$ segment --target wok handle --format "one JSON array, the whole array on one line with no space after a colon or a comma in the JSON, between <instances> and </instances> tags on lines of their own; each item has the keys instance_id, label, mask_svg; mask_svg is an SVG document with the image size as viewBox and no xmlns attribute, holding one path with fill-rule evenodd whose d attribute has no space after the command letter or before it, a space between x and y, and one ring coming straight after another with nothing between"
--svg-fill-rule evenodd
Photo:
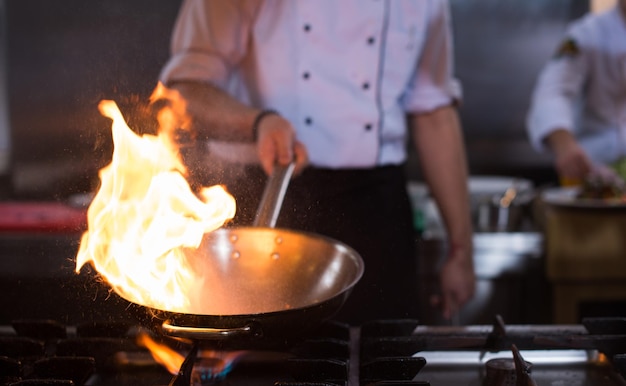
<instances>
[{"instance_id":1,"label":"wok handle","mask_svg":"<svg viewBox=\"0 0 626 386\"><path fill-rule=\"evenodd\" d=\"M287 188L296 163L292 162L287 165L283 165L275 164L273 173L269 178L265 187L254 221L253 226L274 228L278 217Z\"/></svg>"},{"instance_id":2,"label":"wok handle","mask_svg":"<svg viewBox=\"0 0 626 386\"><path fill-rule=\"evenodd\" d=\"M206 340L208 339L219 340L250 335L254 333L253 328L248 325L242 327L232 328L217 328L201 327L179 326L172 324L168 321L164 321L161 326L164 333L169 336L181 338Z\"/></svg>"}]
</instances>

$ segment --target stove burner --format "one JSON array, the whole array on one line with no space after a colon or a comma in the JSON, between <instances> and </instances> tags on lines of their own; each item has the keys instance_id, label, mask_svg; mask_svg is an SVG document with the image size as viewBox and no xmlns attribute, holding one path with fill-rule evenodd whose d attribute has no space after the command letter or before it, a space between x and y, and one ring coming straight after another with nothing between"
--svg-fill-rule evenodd
<instances>
[{"instance_id":1,"label":"stove burner","mask_svg":"<svg viewBox=\"0 0 626 386\"><path fill-rule=\"evenodd\" d=\"M191 372L190 381L190 386L199 386L214 385L225 379L229 371L226 367L228 366L222 359L213 357L201 357L195 362Z\"/></svg>"},{"instance_id":2,"label":"stove burner","mask_svg":"<svg viewBox=\"0 0 626 386\"><path fill-rule=\"evenodd\" d=\"M45 358L38 360L33 363L33 371L39 377L46 379L61 379L70 380L76 385L84 385L89 378L95 371L95 360L90 357L76 357L55 357Z\"/></svg>"},{"instance_id":3,"label":"stove burner","mask_svg":"<svg viewBox=\"0 0 626 386\"><path fill-rule=\"evenodd\" d=\"M19 336L32 338L39 340L47 340L64 338L67 336L66 327L62 324L53 320L34 320L24 319L22 320L14 320L11 324Z\"/></svg>"},{"instance_id":4,"label":"stove burner","mask_svg":"<svg viewBox=\"0 0 626 386\"><path fill-rule=\"evenodd\" d=\"M375 321L358 326L350 326L334 322L325 323L317 334L277 350L251 349L233 362L228 362L237 351L212 346L207 342L190 342L158 339L185 358L177 374L173 375L154 360L147 349L138 345L136 338L147 331L139 326L110 323L85 323L69 326L46 320L20 320L9 326L0 326L0 384L13 385L131 386L156 385L186 386L195 385L229 385L322 386L389 385L456 386L460 384L488 386L500 385L531 386L553 384L574 384L584 378L585 385L626 386L626 323L624 319L606 318L586 320L580 325L505 325L501 318L497 318L493 326L423 326L414 320L397 320ZM222 360L232 365L222 369ZM528 358L524 361L519 350Z\"/></svg>"},{"instance_id":5,"label":"stove burner","mask_svg":"<svg viewBox=\"0 0 626 386\"><path fill-rule=\"evenodd\" d=\"M485 377L484 386L536 386L530 375L531 363L524 360L514 344L511 349L513 353L513 358L495 358L490 360L485 363Z\"/></svg>"}]
</instances>

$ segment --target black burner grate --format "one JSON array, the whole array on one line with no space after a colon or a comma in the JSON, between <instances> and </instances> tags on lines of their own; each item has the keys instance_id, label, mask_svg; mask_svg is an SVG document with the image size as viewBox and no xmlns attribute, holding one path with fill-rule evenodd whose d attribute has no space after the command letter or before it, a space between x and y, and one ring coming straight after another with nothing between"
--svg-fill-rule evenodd
<instances>
[{"instance_id":1,"label":"black burner grate","mask_svg":"<svg viewBox=\"0 0 626 386\"><path fill-rule=\"evenodd\" d=\"M144 386L188 386L195 377L203 378L208 384L223 385L332 386L397 385L445 386L438 376L436 364L429 363L428 352L510 353L519 350L570 349L596 350L603 353L610 365L592 370L611 372L621 379L602 384L623 386L626 369L626 318L591 318L576 326L506 326L501 318L497 317L493 326L467 326L463 327L421 326L414 320L389 320L373 321L357 327L334 322L324 323L316 333L279 349L246 351L222 373L215 371L208 363L221 363L221 357L206 356L213 350L208 342L185 342L156 335L138 326L120 323L89 323L67 326L51 320L19 320L8 326L0 326L0 385ZM177 375L170 374L154 360L148 351L135 342L139 332L145 332L187 358ZM529 366L528 382L537 376L544 382L544 372L533 373L534 366ZM602 373L595 373L590 379L609 379ZM453 364L441 371L457 371ZM228 351L215 354L227 356ZM473 373L484 375L482 370Z\"/></svg>"}]
</instances>

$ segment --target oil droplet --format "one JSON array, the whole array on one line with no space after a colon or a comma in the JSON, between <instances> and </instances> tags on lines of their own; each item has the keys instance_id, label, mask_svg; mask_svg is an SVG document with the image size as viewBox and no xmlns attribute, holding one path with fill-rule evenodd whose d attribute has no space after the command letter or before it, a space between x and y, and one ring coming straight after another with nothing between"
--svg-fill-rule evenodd
<instances>
[{"instance_id":1,"label":"oil droplet","mask_svg":"<svg viewBox=\"0 0 626 386\"><path fill-rule=\"evenodd\" d=\"M277 252L271 254L271 258L275 260L279 259L280 257L279 253L275 253Z\"/></svg>"},{"instance_id":2,"label":"oil droplet","mask_svg":"<svg viewBox=\"0 0 626 386\"><path fill-rule=\"evenodd\" d=\"M234 251L232 254L232 258L235 259L237 259L241 257L241 253L238 251Z\"/></svg>"},{"instance_id":3,"label":"oil droplet","mask_svg":"<svg viewBox=\"0 0 626 386\"><path fill-rule=\"evenodd\" d=\"M281 236L278 236L277 238L276 236L275 243L280 245L281 243L282 245L283 239Z\"/></svg>"},{"instance_id":4,"label":"oil droplet","mask_svg":"<svg viewBox=\"0 0 626 386\"><path fill-rule=\"evenodd\" d=\"M238 241L238 236L236 235L231 235L230 238L231 243L236 243L234 242Z\"/></svg>"}]
</instances>

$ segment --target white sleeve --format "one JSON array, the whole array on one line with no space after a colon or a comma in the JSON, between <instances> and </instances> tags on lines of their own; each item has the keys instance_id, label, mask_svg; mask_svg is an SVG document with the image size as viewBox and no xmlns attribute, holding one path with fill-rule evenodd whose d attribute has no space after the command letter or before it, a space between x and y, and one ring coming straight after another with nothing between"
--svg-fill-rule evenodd
<instances>
[{"instance_id":1,"label":"white sleeve","mask_svg":"<svg viewBox=\"0 0 626 386\"><path fill-rule=\"evenodd\" d=\"M554 55L544 67L540 73L531 98L527 120L527 132L531 145L540 152L546 149L544 141L545 137L557 129L565 129L574 132L578 108L588 70L588 61L586 57L586 46L583 35L575 25L569 31Z\"/></svg>"},{"instance_id":2,"label":"white sleeve","mask_svg":"<svg viewBox=\"0 0 626 386\"><path fill-rule=\"evenodd\" d=\"M166 84L179 80L193 80L209 82L224 88L230 75L230 69L239 62L246 52L252 20L255 10L248 6L249 2L233 0L224 1L214 0L185 0L181 6L173 31L171 41L171 55L160 74L160 81Z\"/></svg>"},{"instance_id":3,"label":"white sleeve","mask_svg":"<svg viewBox=\"0 0 626 386\"><path fill-rule=\"evenodd\" d=\"M414 76L409 85L409 89L403 100L405 110L419 113L431 111L439 107L446 106L460 100L462 96L461 86L453 74L453 41L450 23L450 13L448 0L433 1L434 6L428 19L429 23L423 49L420 56Z\"/></svg>"}]
</instances>

